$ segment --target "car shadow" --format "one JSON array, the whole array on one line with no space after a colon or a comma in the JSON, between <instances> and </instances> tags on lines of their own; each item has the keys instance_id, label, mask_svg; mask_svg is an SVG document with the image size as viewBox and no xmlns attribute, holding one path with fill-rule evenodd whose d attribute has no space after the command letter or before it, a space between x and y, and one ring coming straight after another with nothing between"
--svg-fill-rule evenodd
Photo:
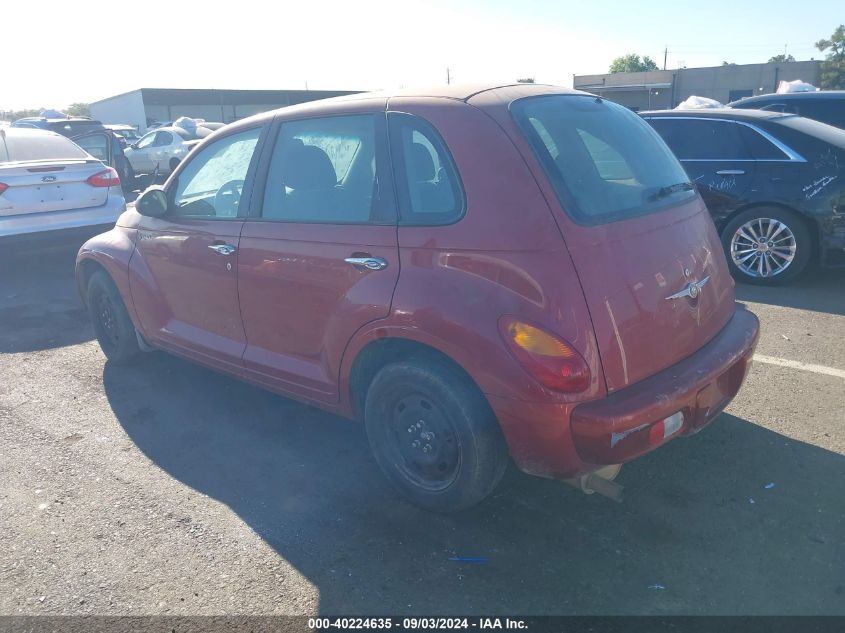
<instances>
[{"instance_id":1,"label":"car shadow","mask_svg":"<svg viewBox=\"0 0 845 633\"><path fill-rule=\"evenodd\" d=\"M845 269L815 269L807 272L786 286L759 286L737 283L736 294L738 300L841 315L845 315Z\"/></svg>"},{"instance_id":2,"label":"car shadow","mask_svg":"<svg viewBox=\"0 0 845 633\"><path fill-rule=\"evenodd\" d=\"M81 243L60 246L50 250L41 249L37 252L30 252L13 255L4 252L0 261L0 353L32 352L72 345L91 340L93 336L86 311L78 292L74 275L75 257Z\"/></svg>"},{"instance_id":3,"label":"car shadow","mask_svg":"<svg viewBox=\"0 0 845 633\"><path fill-rule=\"evenodd\" d=\"M750 421L724 414L701 434L678 440L622 469L619 481L627 488L624 504L580 493L562 483L525 476L511 469L495 495L473 510L448 516L426 513L406 503L393 492L371 458L363 429L357 424L239 382L164 354L154 354L132 367L105 364L103 382L110 406L126 433L152 463L186 485L225 504L320 591L319 609L322 614L584 614L845 613L845 571L839 563L845 551L844 456L766 430ZM478 563L450 561L455 556L482 558Z\"/></svg>"}]
</instances>

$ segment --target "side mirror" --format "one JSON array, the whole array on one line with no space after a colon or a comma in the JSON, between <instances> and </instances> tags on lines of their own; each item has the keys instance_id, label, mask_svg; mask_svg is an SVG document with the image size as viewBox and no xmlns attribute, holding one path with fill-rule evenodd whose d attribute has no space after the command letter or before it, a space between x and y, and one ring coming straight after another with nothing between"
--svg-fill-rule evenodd
<instances>
[{"instance_id":1,"label":"side mirror","mask_svg":"<svg viewBox=\"0 0 845 633\"><path fill-rule=\"evenodd\" d=\"M162 217L168 211L168 202L166 194L161 187L150 187L141 194L136 201L135 206L137 211L143 215L153 217Z\"/></svg>"}]
</instances>

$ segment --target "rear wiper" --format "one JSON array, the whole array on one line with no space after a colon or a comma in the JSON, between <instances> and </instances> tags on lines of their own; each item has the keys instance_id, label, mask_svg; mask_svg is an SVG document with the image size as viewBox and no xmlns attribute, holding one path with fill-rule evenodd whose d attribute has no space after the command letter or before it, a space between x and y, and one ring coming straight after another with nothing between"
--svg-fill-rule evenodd
<instances>
[{"instance_id":1,"label":"rear wiper","mask_svg":"<svg viewBox=\"0 0 845 633\"><path fill-rule=\"evenodd\" d=\"M659 188L656 192L648 196L647 200L650 201L658 200L669 196L674 193L684 191L688 191L694 189L694 183L687 181Z\"/></svg>"}]
</instances>

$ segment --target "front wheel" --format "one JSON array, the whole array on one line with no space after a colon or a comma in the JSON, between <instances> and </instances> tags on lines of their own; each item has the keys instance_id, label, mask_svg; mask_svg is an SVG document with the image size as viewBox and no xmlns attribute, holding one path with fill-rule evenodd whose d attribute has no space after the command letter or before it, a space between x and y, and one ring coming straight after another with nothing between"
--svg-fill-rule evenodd
<instances>
[{"instance_id":1,"label":"front wheel","mask_svg":"<svg viewBox=\"0 0 845 633\"><path fill-rule=\"evenodd\" d=\"M497 421L484 396L464 374L445 362L420 359L389 364L378 372L367 392L364 417L367 434L376 461L394 486L413 503L425 509L443 512L454 512L477 504L492 492L504 473L509 460L507 448Z\"/></svg>"},{"instance_id":2,"label":"front wheel","mask_svg":"<svg viewBox=\"0 0 845 633\"><path fill-rule=\"evenodd\" d=\"M109 360L119 364L125 364L137 359L141 354L136 331L117 288L109 275L103 270L97 270L89 279L87 291L87 305L97 339L104 353Z\"/></svg>"},{"instance_id":3,"label":"front wheel","mask_svg":"<svg viewBox=\"0 0 845 633\"><path fill-rule=\"evenodd\" d=\"M747 210L739 214L727 224L722 234L722 241L732 275L739 281L759 285L778 285L792 280L804 270L811 258L812 242L809 231L801 218L794 213L783 209L771 207L761 207Z\"/></svg>"}]
</instances>

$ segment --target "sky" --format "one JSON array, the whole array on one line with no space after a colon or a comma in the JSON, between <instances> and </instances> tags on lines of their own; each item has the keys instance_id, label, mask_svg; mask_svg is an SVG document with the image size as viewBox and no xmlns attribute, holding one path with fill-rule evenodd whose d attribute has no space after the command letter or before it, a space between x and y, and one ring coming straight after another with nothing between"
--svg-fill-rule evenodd
<instances>
[{"instance_id":1,"label":"sky","mask_svg":"<svg viewBox=\"0 0 845 633\"><path fill-rule=\"evenodd\" d=\"M573 74L604 73L614 57L629 53L648 55L662 66L664 49L668 47L667 68L763 62L785 50L799 60L823 58L813 43L829 36L845 18L841 0L710 0L697 2L524 0L310 0L306 2L242 0L214 2L138 0L81 4L40 0L36 17L26 3L1 3L0 110L46 107L61 108L73 102L89 102L143 87L370 90L445 83L448 67L453 82L509 81L530 76L543 83L571 86Z\"/></svg>"}]
</instances>

